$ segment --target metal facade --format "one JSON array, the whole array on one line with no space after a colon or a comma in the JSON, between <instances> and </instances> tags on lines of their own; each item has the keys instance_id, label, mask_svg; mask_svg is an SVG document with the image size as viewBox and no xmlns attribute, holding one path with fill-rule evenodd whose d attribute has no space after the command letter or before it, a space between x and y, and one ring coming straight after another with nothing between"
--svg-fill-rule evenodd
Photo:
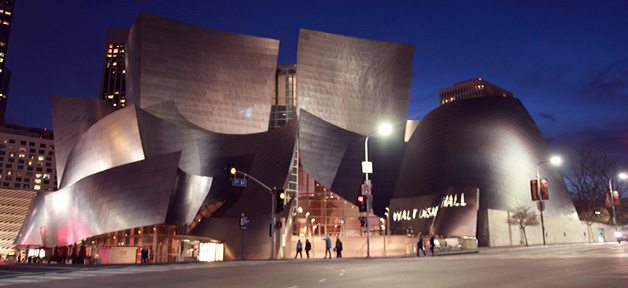
<instances>
[{"instance_id":1,"label":"metal facade","mask_svg":"<svg viewBox=\"0 0 628 288\"><path fill-rule=\"evenodd\" d=\"M549 158L549 149L540 131L520 101L516 98L486 97L459 101L438 107L426 116L420 123L407 145L396 187L393 197L400 198L427 195L440 191L444 191L450 186L464 187L475 186L480 190L480 209L510 210L519 205L532 205L529 188L529 181L535 178L535 171L537 164ZM554 169L545 165L540 165L540 177L549 179L550 187L550 200L546 202L546 216L577 217L571 198L559 173Z\"/></svg>"},{"instance_id":2,"label":"metal facade","mask_svg":"<svg viewBox=\"0 0 628 288\"><path fill-rule=\"evenodd\" d=\"M414 45L362 39L302 29L299 34L297 64L298 73L297 92L299 107L334 125L347 130L365 135L372 133L382 121L394 124L405 123L407 116L410 87L414 54Z\"/></svg>"},{"instance_id":3,"label":"metal facade","mask_svg":"<svg viewBox=\"0 0 628 288\"><path fill-rule=\"evenodd\" d=\"M133 26L128 39L127 56L127 104L134 104L162 118L169 119L169 111L154 109L155 105L172 99L180 112L189 122L206 130L228 134L246 134L266 131L268 127L271 100L273 94L279 44L279 40L230 33L194 26L142 13Z\"/></svg>"},{"instance_id":4,"label":"metal facade","mask_svg":"<svg viewBox=\"0 0 628 288\"><path fill-rule=\"evenodd\" d=\"M108 105L99 99L95 98L79 97L52 97L52 104L53 124L53 129L55 134L54 139L56 145L55 154L55 158L57 174L57 186L61 186L61 182L69 155L82 134L86 132L92 125L105 116L114 111L114 108Z\"/></svg>"}]
</instances>

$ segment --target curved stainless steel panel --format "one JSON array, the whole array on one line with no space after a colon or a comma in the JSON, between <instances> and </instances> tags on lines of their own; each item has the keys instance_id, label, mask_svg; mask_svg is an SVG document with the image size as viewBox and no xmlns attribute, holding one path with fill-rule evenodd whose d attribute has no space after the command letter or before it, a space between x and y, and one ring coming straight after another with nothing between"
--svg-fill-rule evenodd
<instances>
[{"instance_id":1,"label":"curved stainless steel panel","mask_svg":"<svg viewBox=\"0 0 628 288\"><path fill-rule=\"evenodd\" d=\"M61 187L61 182L68 157L81 135L91 127L92 125L105 116L116 110L103 101L97 98L77 97L58 97L56 96L52 98L52 108L55 150L55 158L57 173L57 187Z\"/></svg>"},{"instance_id":2,"label":"curved stainless steel panel","mask_svg":"<svg viewBox=\"0 0 628 288\"><path fill-rule=\"evenodd\" d=\"M354 201L360 190L360 186L365 178L361 170L361 163L364 159L364 144L365 136L337 127L313 115L303 109L300 113L299 126L299 138L301 163L303 170L325 186L349 201ZM385 139L372 136L369 140L369 161L373 162L374 171L369 176L373 184L374 206L375 212L382 214L391 197L405 146L402 137L393 137L393 139Z\"/></svg>"},{"instance_id":3,"label":"curved stainless steel panel","mask_svg":"<svg viewBox=\"0 0 628 288\"><path fill-rule=\"evenodd\" d=\"M229 33L190 25L143 13L136 20L129 35L127 53L127 93L130 104L134 104L164 119L170 119L169 111L150 109L155 105L165 101L173 100L176 106L188 121L204 129L221 133L236 134L246 134L266 131L268 126L278 52L279 40Z\"/></svg>"},{"instance_id":4,"label":"curved stainless steel panel","mask_svg":"<svg viewBox=\"0 0 628 288\"><path fill-rule=\"evenodd\" d=\"M26 228L17 241L18 245L32 244L38 241L48 247L71 244L88 237L110 232L165 222L168 208L177 176L177 164L180 157L179 153L172 153L116 167L86 177L75 183L57 191L48 193L43 197L38 198ZM45 235L43 240L40 235Z\"/></svg>"},{"instance_id":5,"label":"curved stainless steel panel","mask_svg":"<svg viewBox=\"0 0 628 288\"><path fill-rule=\"evenodd\" d=\"M262 213L266 210L270 210L269 205L260 206L256 205L268 196L268 192L256 184L252 182L245 188L232 187L230 183L226 180L227 176L224 169L228 163L235 163L240 170L252 175L268 185L282 187L285 182L289 172L291 159L294 147L297 123L293 121L281 128L270 130L266 132L246 135L228 135L215 133L197 128L192 125L184 125L183 120L173 121L165 120L138 109L138 116L143 146L147 157L178 151L181 151L180 169L189 174L216 178L212 181L210 193L202 205L206 205L219 201L228 200L224 207L220 209L220 215L239 215L243 211L252 211L249 213Z\"/></svg>"},{"instance_id":6,"label":"curved stainless steel panel","mask_svg":"<svg viewBox=\"0 0 628 288\"><path fill-rule=\"evenodd\" d=\"M194 217L201 207L202 203L207 197L211 187L212 181L212 177L208 177L195 175L191 175L179 170L174 194L172 200L171 199L166 222L170 224L174 224L183 227L190 224L194 221Z\"/></svg>"},{"instance_id":7,"label":"curved stainless steel panel","mask_svg":"<svg viewBox=\"0 0 628 288\"><path fill-rule=\"evenodd\" d=\"M308 111L316 116L341 128L354 132L366 135L374 131L381 122L405 123L407 117L410 86L414 54L414 45L363 39L301 29L299 35L297 63L298 74L297 93L300 108Z\"/></svg>"},{"instance_id":8,"label":"curved stainless steel panel","mask_svg":"<svg viewBox=\"0 0 628 288\"><path fill-rule=\"evenodd\" d=\"M70 185L83 178L101 171L104 171L113 167L126 164L144 159L144 153L142 147L137 120L136 107L132 105L114 112L108 115L96 123L84 133L73 148L68 158L60 188Z\"/></svg>"},{"instance_id":9,"label":"curved stainless steel panel","mask_svg":"<svg viewBox=\"0 0 628 288\"><path fill-rule=\"evenodd\" d=\"M541 133L521 102L515 98L487 97L460 101L441 106L430 113L422 120L410 140L406 149L394 194L394 198L401 198L432 194L452 186L464 187L475 186L480 189L480 209L492 209L505 210L512 209L519 205L531 205L529 181L535 178L536 165L549 157L549 149ZM550 179L550 200L546 202L546 216L577 217L572 200L559 173L546 165L542 165L540 171L541 177Z\"/></svg>"}]
</instances>

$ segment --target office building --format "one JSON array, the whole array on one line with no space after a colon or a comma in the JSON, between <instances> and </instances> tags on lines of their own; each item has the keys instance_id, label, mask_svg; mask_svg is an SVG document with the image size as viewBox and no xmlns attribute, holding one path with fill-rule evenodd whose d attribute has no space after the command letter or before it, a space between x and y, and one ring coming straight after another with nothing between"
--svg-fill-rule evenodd
<instances>
[{"instance_id":1,"label":"office building","mask_svg":"<svg viewBox=\"0 0 628 288\"><path fill-rule=\"evenodd\" d=\"M0 122L4 123L10 83L11 73L9 69L5 65L6 61L13 15L15 2L14 0L0 0Z\"/></svg>"},{"instance_id":2,"label":"office building","mask_svg":"<svg viewBox=\"0 0 628 288\"><path fill-rule=\"evenodd\" d=\"M54 154L55 152L52 132L44 129L29 128L12 125L7 125L0 128L0 188L7 189L13 189L35 191L52 191L56 190L56 172L54 168L55 162Z\"/></svg>"},{"instance_id":3,"label":"office building","mask_svg":"<svg viewBox=\"0 0 628 288\"><path fill-rule=\"evenodd\" d=\"M125 50L125 44L127 40L128 33L128 29L108 29L107 34L104 55L103 73L100 94L102 99L114 107L122 108L126 106L126 94L125 83L126 79Z\"/></svg>"},{"instance_id":4,"label":"office building","mask_svg":"<svg viewBox=\"0 0 628 288\"><path fill-rule=\"evenodd\" d=\"M513 97L512 93L489 82L481 78L475 78L457 83L450 87L445 88L440 90L440 105L444 105L450 103L461 100L483 97Z\"/></svg>"}]
</instances>

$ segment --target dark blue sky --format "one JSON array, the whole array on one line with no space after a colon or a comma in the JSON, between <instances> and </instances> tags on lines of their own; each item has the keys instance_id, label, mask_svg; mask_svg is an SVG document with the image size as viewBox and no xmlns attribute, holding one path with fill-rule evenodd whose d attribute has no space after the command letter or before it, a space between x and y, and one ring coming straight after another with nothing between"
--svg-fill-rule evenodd
<instances>
[{"instance_id":1,"label":"dark blue sky","mask_svg":"<svg viewBox=\"0 0 628 288\"><path fill-rule=\"evenodd\" d=\"M152 0L138 1L16 1L7 65L13 71L7 117L10 122L33 127L51 127L50 96L97 96L103 61L105 30L111 27L130 27L140 11L210 28L272 38L280 40L280 63L295 63L299 27L359 37L416 44L416 48L410 101L409 118L420 119L437 106L439 89L470 78L481 77L513 92L525 105L547 138L556 143L569 143L592 140L628 159L628 1L367 1L189 1L185 0L171 1Z\"/></svg>"}]
</instances>

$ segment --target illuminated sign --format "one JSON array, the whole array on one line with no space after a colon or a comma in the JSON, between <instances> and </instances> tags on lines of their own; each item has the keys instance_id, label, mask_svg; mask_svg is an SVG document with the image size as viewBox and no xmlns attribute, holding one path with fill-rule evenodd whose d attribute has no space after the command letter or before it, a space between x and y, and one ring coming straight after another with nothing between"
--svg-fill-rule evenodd
<instances>
[{"instance_id":1,"label":"illuminated sign","mask_svg":"<svg viewBox=\"0 0 628 288\"><path fill-rule=\"evenodd\" d=\"M416 234L419 232L426 234L432 234L450 236L475 236L477 223L477 211L479 207L479 190L477 187L469 186L467 187L449 187L441 194L435 194L404 198L393 198L390 203L391 219L391 230L400 234Z\"/></svg>"},{"instance_id":2,"label":"illuminated sign","mask_svg":"<svg viewBox=\"0 0 628 288\"><path fill-rule=\"evenodd\" d=\"M392 211L393 221L407 221L417 219L426 219L436 217L439 207L439 206L432 206L434 207L416 208L405 210ZM443 197L441 202L440 207L446 208L453 207L463 207L467 206L464 193L459 193L455 194L448 194Z\"/></svg>"}]
</instances>

